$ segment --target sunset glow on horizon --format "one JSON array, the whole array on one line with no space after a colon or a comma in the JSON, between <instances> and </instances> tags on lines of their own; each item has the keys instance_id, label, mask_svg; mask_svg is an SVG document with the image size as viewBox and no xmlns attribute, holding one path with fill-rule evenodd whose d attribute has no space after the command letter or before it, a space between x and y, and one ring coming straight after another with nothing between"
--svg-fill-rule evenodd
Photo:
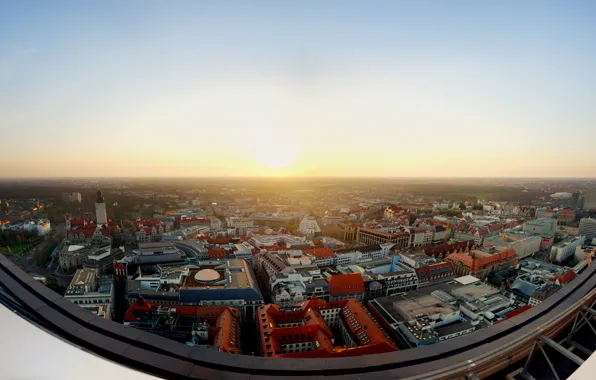
<instances>
[{"instance_id":1,"label":"sunset glow on horizon","mask_svg":"<svg viewBox=\"0 0 596 380\"><path fill-rule=\"evenodd\" d=\"M593 143L596 139L596 44L595 3L530 2L489 5L471 1L441 2L250 2L175 2L177 6L157 1L104 2L39 2L34 6L17 2L0 3L0 129L2 133L0 177L211 176L360 176L393 177L423 176L584 177L596 176Z\"/></svg>"}]
</instances>

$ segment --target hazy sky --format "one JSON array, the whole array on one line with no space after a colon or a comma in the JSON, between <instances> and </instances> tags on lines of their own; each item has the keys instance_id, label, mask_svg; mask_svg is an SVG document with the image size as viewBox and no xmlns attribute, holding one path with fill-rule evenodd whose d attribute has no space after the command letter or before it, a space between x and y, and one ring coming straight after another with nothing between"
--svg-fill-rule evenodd
<instances>
[{"instance_id":1,"label":"hazy sky","mask_svg":"<svg viewBox=\"0 0 596 380\"><path fill-rule=\"evenodd\" d=\"M254 175L439 176L596 176L596 2L590 1L298 1L191 1L0 1L0 177L63 176L183 176Z\"/></svg>"}]
</instances>

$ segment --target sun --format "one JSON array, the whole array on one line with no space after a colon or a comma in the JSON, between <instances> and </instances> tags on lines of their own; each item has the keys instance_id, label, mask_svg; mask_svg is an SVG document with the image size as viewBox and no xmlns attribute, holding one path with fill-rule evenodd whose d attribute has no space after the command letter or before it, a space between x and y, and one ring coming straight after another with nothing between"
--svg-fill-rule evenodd
<instances>
[{"instance_id":1,"label":"sun","mask_svg":"<svg viewBox=\"0 0 596 380\"><path fill-rule=\"evenodd\" d=\"M284 140L283 137L275 140L269 139L264 139L257 143L253 144L250 150L250 152L254 158L272 169L282 169L288 167L296 161L298 154L298 146L293 140Z\"/></svg>"}]
</instances>

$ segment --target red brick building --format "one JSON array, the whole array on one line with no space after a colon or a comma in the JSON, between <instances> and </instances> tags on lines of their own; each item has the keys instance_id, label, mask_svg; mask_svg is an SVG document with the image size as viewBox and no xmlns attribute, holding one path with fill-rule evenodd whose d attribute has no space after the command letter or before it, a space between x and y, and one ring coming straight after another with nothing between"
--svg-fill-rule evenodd
<instances>
[{"instance_id":1,"label":"red brick building","mask_svg":"<svg viewBox=\"0 0 596 380\"><path fill-rule=\"evenodd\" d=\"M491 272L503 270L514 266L518 263L516 251L510 248L498 247L490 246L492 247L484 247L466 252L459 252L453 253L446 257L445 261L451 264L457 276L471 275L481 279L486 278Z\"/></svg>"},{"instance_id":2,"label":"red brick building","mask_svg":"<svg viewBox=\"0 0 596 380\"><path fill-rule=\"evenodd\" d=\"M333 302L327 302L313 297L313 299L285 308L275 304L260 306L257 311L258 324L262 354L266 357L313 358L352 356L390 352L399 350L395 344L357 299L350 299ZM332 332L331 327L338 327L342 337L335 337ZM343 345L337 345L333 342L343 341Z\"/></svg>"},{"instance_id":3,"label":"red brick building","mask_svg":"<svg viewBox=\"0 0 596 380\"><path fill-rule=\"evenodd\" d=\"M365 285L361 273L352 273L350 274L333 275L329 277L330 301L335 301L344 299L353 298L360 300L363 300L365 291Z\"/></svg>"}]
</instances>

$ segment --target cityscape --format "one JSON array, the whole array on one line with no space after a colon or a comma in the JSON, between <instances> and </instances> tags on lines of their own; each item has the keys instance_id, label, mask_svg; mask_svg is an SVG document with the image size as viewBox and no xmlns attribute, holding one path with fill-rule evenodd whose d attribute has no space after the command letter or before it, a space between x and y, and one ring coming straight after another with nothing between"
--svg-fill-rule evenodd
<instances>
[{"instance_id":1,"label":"cityscape","mask_svg":"<svg viewBox=\"0 0 596 380\"><path fill-rule=\"evenodd\" d=\"M43 180L2 183L2 193L15 195L1 199L2 254L74 304L102 318L177 341L188 346L231 354L281 358L326 358L380 354L406 350L474 336L478 332L515 319L569 286L590 266L596 254L596 183L591 180L487 180L479 181L454 180L419 181L402 179L390 180L313 178L297 180L200 180Z\"/></svg>"},{"instance_id":2,"label":"cityscape","mask_svg":"<svg viewBox=\"0 0 596 380\"><path fill-rule=\"evenodd\" d=\"M596 371L596 165L596 2L592 1L290 0L116 0L86 1L0 0L0 347L0 380L126 379L131 380L387 380L594 380Z\"/></svg>"}]
</instances>

